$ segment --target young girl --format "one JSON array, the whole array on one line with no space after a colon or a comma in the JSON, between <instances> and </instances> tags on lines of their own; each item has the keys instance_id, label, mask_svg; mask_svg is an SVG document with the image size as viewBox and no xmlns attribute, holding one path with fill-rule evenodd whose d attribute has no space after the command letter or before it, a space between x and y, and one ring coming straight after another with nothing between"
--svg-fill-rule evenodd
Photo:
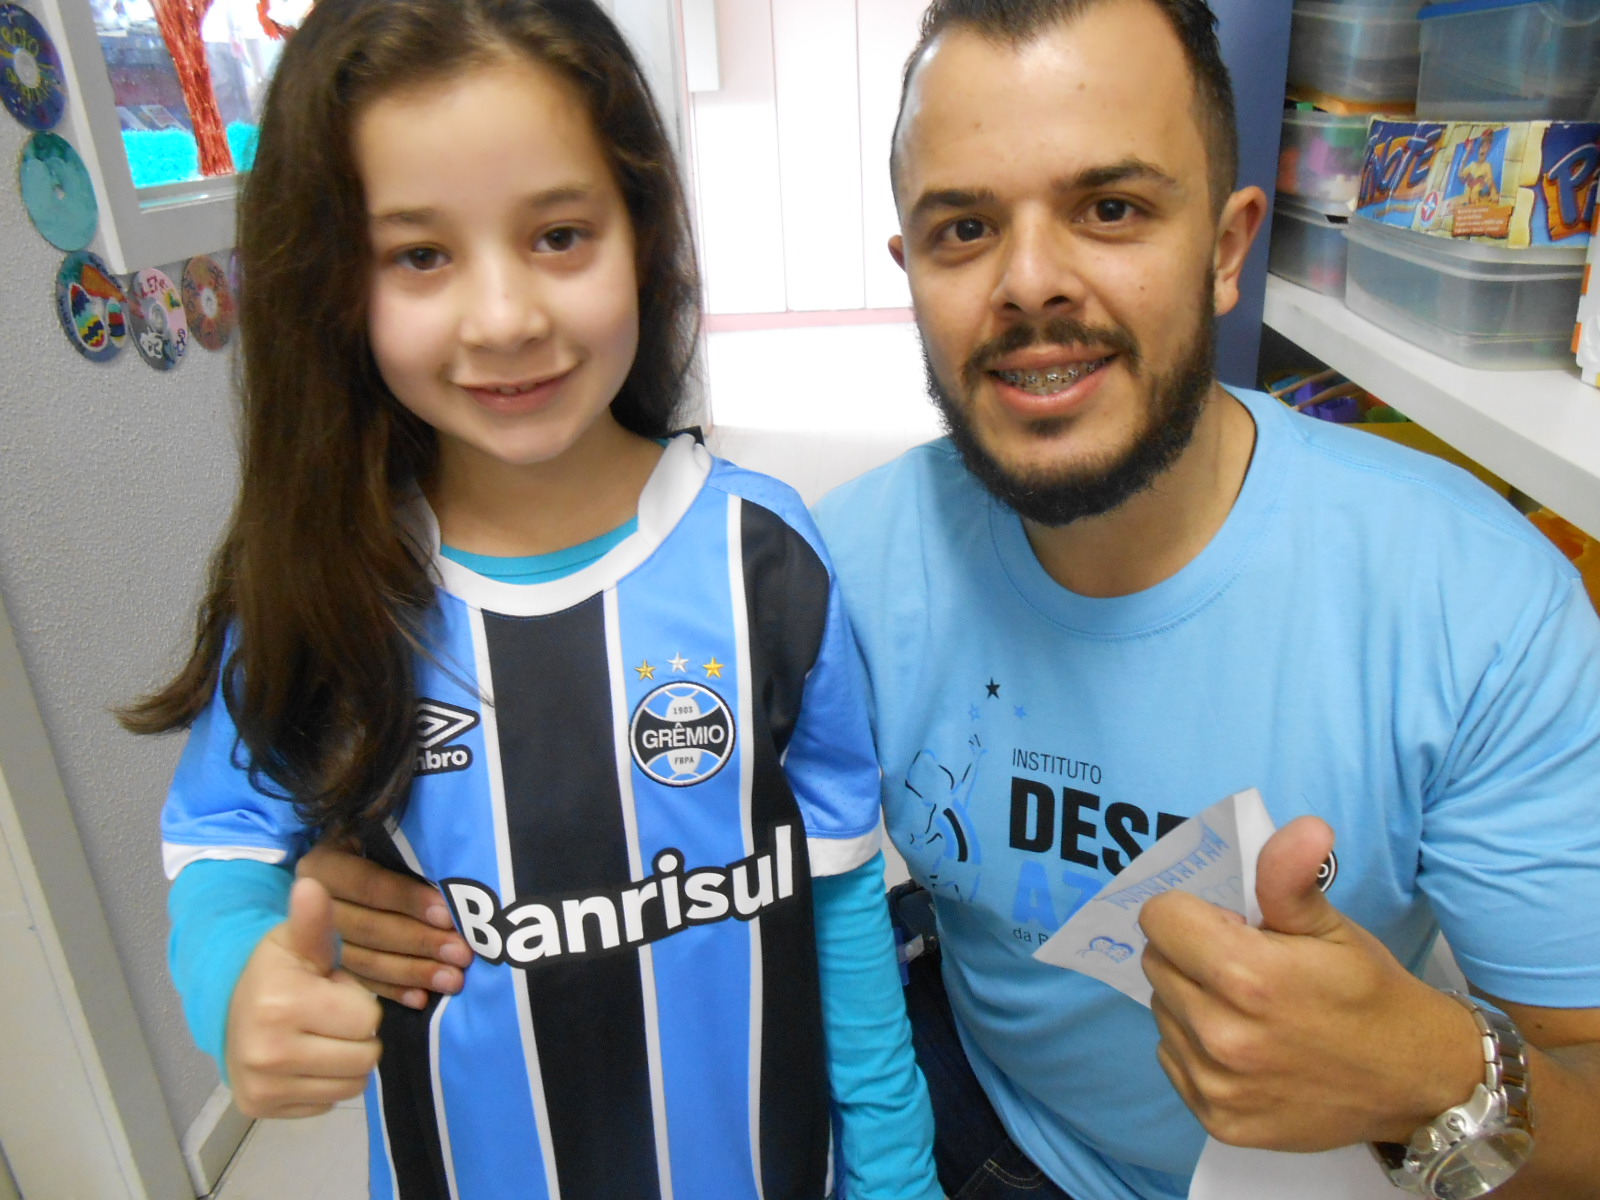
<instances>
[{"instance_id":1,"label":"young girl","mask_svg":"<svg viewBox=\"0 0 1600 1200\"><path fill-rule=\"evenodd\" d=\"M697 296L684 205L660 123L627 45L592 0L321 0L282 55L241 209L244 434L241 497L213 569L191 660L174 681L127 716L140 731L191 727L162 822L174 925L172 965L191 1025L252 1115L308 1115L366 1087L372 1196L448 1200L821 1197L831 1188L830 1088L839 1116L840 1195L935 1198L927 1102L910 1053L876 853L877 774L860 667L826 561L799 500L784 486L712 459L690 435L670 436L695 333ZM462 993L415 1011L396 1005L378 1006L336 967L327 895L307 880L290 893L290 868L314 838L360 837L371 856L438 884L477 961Z\"/></svg>"}]
</instances>

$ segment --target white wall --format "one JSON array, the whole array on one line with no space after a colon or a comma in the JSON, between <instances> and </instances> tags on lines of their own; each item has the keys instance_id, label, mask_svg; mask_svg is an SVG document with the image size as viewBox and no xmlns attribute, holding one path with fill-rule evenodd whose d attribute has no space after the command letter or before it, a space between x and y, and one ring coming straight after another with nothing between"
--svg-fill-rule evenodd
<instances>
[{"instance_id":1,"label":"white wall","mask_svg":"<svg viewBox=\"0 0 1600 1200\"><path fill-rule=\"evenodd\" d=\"M190 1043L165 971L165 891L159 856L158 810L182 740L138 739L121 732L107 710L134 697L175 666L192 618L202 567L232 501L234 479L229 391L230 359L196 347L170 376L151 370L130 347L108 364L90 363L68 345L54 313L54 276L62 256L35 232L20 202L13 170L0 188L0 530L0 588L151 1054L174 1129L183 1132L217 1084L213 1066ZM0 115L0 162L15 164L28 131Z\"/></svg>"},{"instance_id":2,"label":"white wall","mask_svg":"<svg viewBox=\"0 0 1600 1200\"><path fill-rule=\"evenodd\" d=\"M887 255L886 242L898 225L888 182L887 161L903 63L914 43L924 0L715 0L721 86L691 95L693 172L709 311L717 314L900 308L910 303L904 279Z\"/></svg>"}]
</instances>

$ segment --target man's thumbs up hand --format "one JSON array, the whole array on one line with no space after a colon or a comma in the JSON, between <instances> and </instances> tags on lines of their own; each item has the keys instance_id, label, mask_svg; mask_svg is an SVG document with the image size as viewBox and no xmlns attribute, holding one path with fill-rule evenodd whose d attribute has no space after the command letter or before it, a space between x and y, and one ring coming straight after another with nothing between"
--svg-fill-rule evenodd
<instances>
[{"instance_id":1,"label":"man's thumbs up hand","mask_svg":"<svg viewBox=\"0 0 1600 1200\"><path fill-rule=\"evenodd\" d=\"M338 943L334 928L332 899L319 882L301 878L291 890L289 917L264 937L244 969L230 1004L226 1044L229 1079L238 1108L251 1117L298 1117L321 1114L340 1101L360 1094L379 1057L377 1030L381 1014L378 1002L338 966Z\"/></svg>"},{"instance_id":2,"label":"man's thumbs up hand","mask_svg":"<svg viewBox=\"0 0 1600 1200\"><path fill-rule=\"evenodd\" d=\"M1335 836L1330 826L1315 817L1299 818L1272 835L1263 847L1257 863L1256 890L1265 928L1282 933L1335 939L1347 923L1319 886L1320 873L1332 854Z\"/></svg>"},{"instance_id":3,"label":"man's thumbs up hand","mask_svg":"<svg viewBox=\"0 0 1600 1200\"><path fill-rule=\"evenodd\" d=\"M1474 1031L1469 1013L1409 973L1376 938L1337 909L1318 887L1318 873L1333 847L1333 830L1317 817L1301 817L1274 833L1258 856L1256 890L1264 925L1251 929L1237 915L1184 892L1165 893L1146 902L1139 920L1148 941L1142 964L1155 992L1151 1007L1161 1036L1157 1057L1178 1093L1214 1138L1235 1145L1309 1153L1370 1140L1406 1141L1413 1130L1468 1095L1483 1069L1472 1061Z\"/></svg>"}]
</instances>

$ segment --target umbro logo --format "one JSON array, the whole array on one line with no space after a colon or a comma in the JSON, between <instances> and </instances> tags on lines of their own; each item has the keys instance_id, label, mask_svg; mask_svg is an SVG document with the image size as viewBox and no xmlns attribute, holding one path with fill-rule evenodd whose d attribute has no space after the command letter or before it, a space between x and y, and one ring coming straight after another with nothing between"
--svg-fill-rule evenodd
<instances>
[{"instance_id":1,"label":"umbro logo","mask_svg":"<svg viewBox=\"0 0 1600 1200\"><path fill-rule=\"evenodd\" d=\"M441 701L425 698L419 701L417 715L418 751L414 774L422 775L458 771L469 767L473 761L471 751L465 746L445 745L479 724L479 714Z\"/></svg>"}]
</instances>

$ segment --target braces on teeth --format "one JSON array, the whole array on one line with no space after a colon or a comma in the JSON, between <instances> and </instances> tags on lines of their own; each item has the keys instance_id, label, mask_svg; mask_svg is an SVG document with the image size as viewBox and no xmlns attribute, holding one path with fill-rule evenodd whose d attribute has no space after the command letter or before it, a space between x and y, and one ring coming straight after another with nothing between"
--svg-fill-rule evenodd
<instances>
[{"instance_id":1,"label":"braces on teeth","mask_svg":"<svg viewBox=\"0 0 1600 1200\"><path fill-rule=\"evenodd\" d=\"M1070 385L1100 366L1103 359L1092 363L1063 369L1010 371L997 372L1000 378L1015 386L1030 390L1046 387L1057 389Z\"/></svg>"}]
</instances>

